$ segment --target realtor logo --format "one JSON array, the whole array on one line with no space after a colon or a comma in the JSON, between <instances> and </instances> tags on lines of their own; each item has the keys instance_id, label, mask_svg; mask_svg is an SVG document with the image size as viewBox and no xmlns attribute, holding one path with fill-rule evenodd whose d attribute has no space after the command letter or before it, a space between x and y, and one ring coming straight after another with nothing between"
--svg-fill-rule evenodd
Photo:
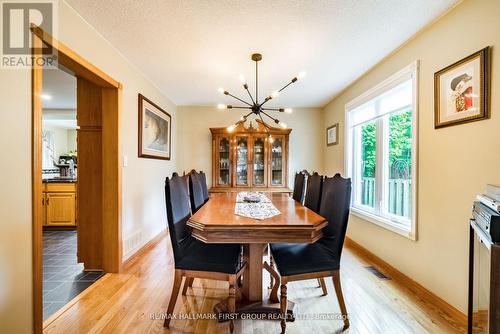
<instances>
[{"instance_id":1,"label":"realtor logo","mask_svg":"<svg viewBox=\"0 0 500 334\"><path fill-rule=\"evenodd\" d=\"M55 37L57 16L57 5L56 0L33 0L29 2L6 0L1 1L2 35L1 33L2 43L1 68L30 68L35 64L45 67L56 67L57 56L54 49L49 45L43 44L38 55L33 56L32 49L34 45L33 40L35 38L30 29L33 24L40 27L43 31L51 36Z\"/></svg>"}]
</instances>

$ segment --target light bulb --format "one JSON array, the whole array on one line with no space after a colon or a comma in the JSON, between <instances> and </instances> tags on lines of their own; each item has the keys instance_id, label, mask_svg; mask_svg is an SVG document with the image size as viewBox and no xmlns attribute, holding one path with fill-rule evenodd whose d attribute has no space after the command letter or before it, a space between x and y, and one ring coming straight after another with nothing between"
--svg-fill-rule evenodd
<instances>
[{"instance_id":1,"label":"light bulb","mask_svg":"<svg viewBox=\"0 0 500 334\"><path fill-rule=\"evenodd\" d=\"M289 113L289 114L293 112L293 109L291 108L285 108L284 111L285 113Z\"/></svg>"},{"instance_id":2,"label":"light bulb","mask_svg":"<svg viewBox=\"0 0 500 334\"><path fill-rule=\"evenodd\" d=\"M299 80L303 79L306 75L306 73L307 72L303 71L299 73L297 77Z\"/></svg>"},{"instance_id":3,"label":"light bulb","mask_svg":"<svg viewBox=\"0 0 500 334\"><path fill-rule=\"evenodd\" d=\"M219 89L218 87L218 92L222 94L224 94L225 91L224 88L220 87Z\"/></svg>"},{"instance_id":4,"label":"light bulb","mask_svg":"<svg viewBox=\"0 0 500 334\"><path fill-rule=\"evenodd\" d=\"M217 107L219 109L227 109L227 105L223 104L218 104Z\"/></svg>"},{"instance_id":5,"label":"light bulb","mask_svg":"<svg viewBox=\"0 0 500 334\"><path fill-rule=\"evenodd\" d=\"M270 134L269 137L269 142L272 143L274 142L274 140L272 136Z\"/></svg>"},{"instance_id":6,"label":"light bulb","mask_svg":"<svg viewBox=\"0 0 500 334\"><path fill-rule=\"evenodd\" d=\"M229 126L228 125L227 130L229 132L231 132L235 129L236 125L234 124Z\"/></svg>"},{"instance_id":7,"label":"light bulb","mask_svg":"<svg viewBox=\"0 0 500 334\"><path fill-rule=\"evenodd\" d=\"M288 128L287 127L287 124L283 122L282 123L281 121L277 124L284 129Z\"/></svg>"},{"instance_id":8,"label":"light bulb","mask_svg":"<svg viewBox=\"0 0 500 334\"><path fill-rule=\"evenodd\" d=\"M271 96L272 98L276 98L279 94L279 91L275 91L273 92L272 92Z\"/></svg>"},{"instance_id":9,"label":"light bulb","mask_svg":"<svg viewBox=\"0 0 500 334\"><path fill-rule=\"evenodd\" d=\"M239 78L240 82L244 84L246 84L246 80L244 76L241 74L240 73Z\"/></svg>"}]
</instances>

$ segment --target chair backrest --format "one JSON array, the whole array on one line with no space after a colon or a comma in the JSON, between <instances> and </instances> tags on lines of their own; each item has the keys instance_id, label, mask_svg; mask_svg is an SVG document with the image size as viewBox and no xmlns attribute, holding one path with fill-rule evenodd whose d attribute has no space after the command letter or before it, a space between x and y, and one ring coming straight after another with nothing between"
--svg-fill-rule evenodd
<instances>
[{"instance_id":1,"label":"chair backrest","mask_svg":"<svg viewBox=\"0 0 500 334\"><path fill-rule=\"evenodd\" d=\"M189 193L191 205L191 210L193 214L205 203L203 195L203 191L199 175L196 171L192 170L189 174Z\"/></svg>"},{"instance_id":2,"label":"chair backrest","mask_svg":"<svg viewBox=\"0 0 500 334\"><path fill-rule=\"evenodd\" d=\"M208 188L206 180L206 176L204 172L200 170L199 174L199 178L200 184L202 188L202 191L204 202L207 202L209 199Z\"/></svg>"},{"instance_id":3,"label":"chair backrest","mask_svg":"<svg viewBox=\"0 0 500 334\"><path fill-rule=\"evenodd\" d=\"M319 214L326 218L329 224L323 229L323 238L328 238L333 240L333 247L335 252L340 256L342 251L344 241L348 222L350 208L351 192L351 179L346 179L341 177L339 173L331 178L325 177L323 183L323 187L321 203Z\"/></svg>"},{"instance_id":4,"label":"chair backrest","mask_svg":"<svg viewBox=\"0 0 500 334\"><path fill-rule=\"evenodd\" d=\"M305 206L317 213L319 212L321 201L323 181L323 177L316 172L312 173L314 174L308 176L307 181L304 205Z\"/></svg>"},{"instance_id":5,"label":"chair backrest","mask_svg":"<svg viewBox=\"0 0 500 334\"><path fill-rule=\"evenodd\" d=\"M295 174L294 187L292 198L296 201L297 201L301 203L303 202L303 198L305 186L305 174L302 172L300 172Z\"/></svg>"},{"instance_id":6,"label":"chair backrest","mask_svg":"<svg viewBox=\"0 0 500 334\"><path fill-rule=\"evenodd\" d=\"M181 244L191 237L191 228L187 225L187 221L191 216L187 183L187 176L180 177L177 173L173 173L171 178L166 177L165 186L166 205L169 233L173 249L175 262L178 262L183 257Z\"/></svg>"}]
</instances>

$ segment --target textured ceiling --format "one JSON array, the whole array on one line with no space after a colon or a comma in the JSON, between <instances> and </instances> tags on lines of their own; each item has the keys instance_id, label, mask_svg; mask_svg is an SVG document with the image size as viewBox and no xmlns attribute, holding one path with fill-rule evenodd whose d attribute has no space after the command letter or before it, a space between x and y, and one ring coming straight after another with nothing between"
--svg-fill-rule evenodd
<instances>
[{"instance_id":1,"label":"textured ceiling","mask_svg":"<svg viewBox=\"0 0 500 334\"><path fill-rule=\"evenodd\" d=\"M455 4L457 0L278 0L271 1L215 0L148 0L65 0L147 76L177 105L209 105L219 103L230 103L230 99L217 93L217 87L225 87L240 96L246 96L239 83L239 74L243 74L254 88L254 67L249 54L256 52L262 53L260 95L267 95L301 71L307 71L306 78L289 89L273 102L283 106L304 107L321 107L358 77L422 28Z\"/></svg>"}]
</instances>

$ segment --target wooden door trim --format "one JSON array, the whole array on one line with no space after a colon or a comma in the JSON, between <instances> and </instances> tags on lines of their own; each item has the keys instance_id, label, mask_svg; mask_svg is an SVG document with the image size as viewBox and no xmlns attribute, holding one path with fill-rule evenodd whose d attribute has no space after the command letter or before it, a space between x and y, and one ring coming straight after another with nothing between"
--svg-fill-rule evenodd
<instances>
[{"instance_id":1,"label":"wooden door trim","mask_svg":"<svg viewBox=\"0 0 500 334\"><path fill-rule=\"evenodd\" d=\"M103 208L102 216L106 223L103 229L104 243L110 250L103 253L103 269L108 272L119 272L122 266L121 209L121 172L119 163L120 151L120 132L119 125L121 110L121 93L122 85L62 43L57 40L37 26L31 25L33 43L32 54L35 58L41 55L42 44L51 45L58 53L58 62L78 76L90 81L101 87L104 95L102 108L107 111L103 121L103 154L103 184ZM32 83L31 87L32 101L32 201L33 283L33 329L35 334L41 334L44 328L42 306L42 195L43 191L42 176L42 102L41 98L43 69L35 64L32 68Z\"/></svg>"}]
</instances>

